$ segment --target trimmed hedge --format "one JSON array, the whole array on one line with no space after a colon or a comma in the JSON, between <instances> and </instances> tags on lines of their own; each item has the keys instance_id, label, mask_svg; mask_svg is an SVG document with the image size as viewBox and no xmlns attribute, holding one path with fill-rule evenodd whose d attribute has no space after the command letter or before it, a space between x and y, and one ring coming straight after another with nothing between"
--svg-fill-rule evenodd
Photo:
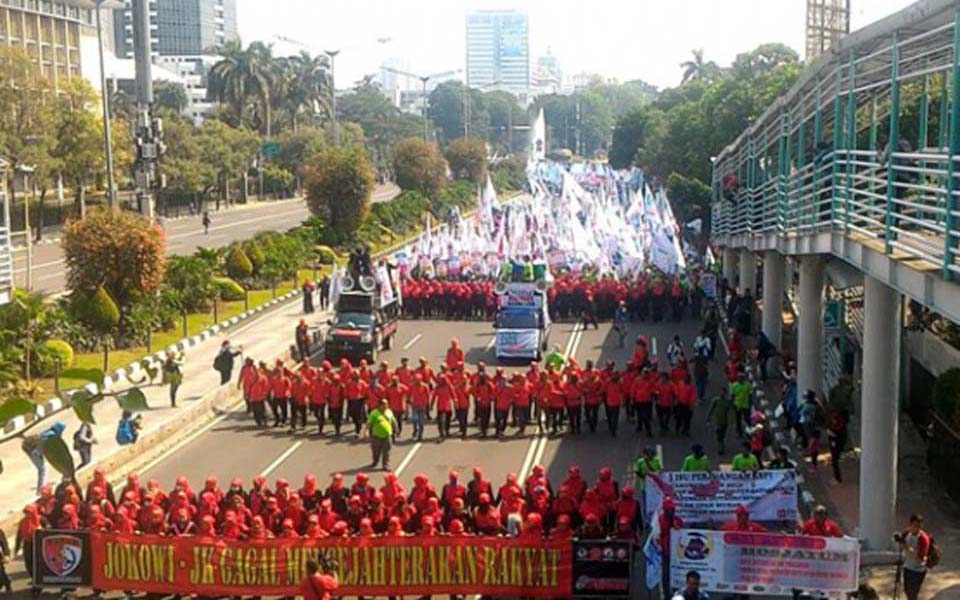
<instances>
[{"instance_id":1,"label":"trimmed hedge","mask_svg":"<svg viewBox=\"0 0 960 600\"><path fill-rule=\"evenodd\" d=\"M59 359L61 369L65 369L69 368L73 365L75 354L71 345L67 341L56 339L52 339L44 342L37 350L37 363L39 374L44 377L50 377L54 375L56 370L56 361Z\"/></svg>"},{"instance_id":2,"label":"trimmed hedge","mask_svg":"<svg viewBox=\"0 0 960 600\"><path fill-rule=\"evenodd\" d=\"M245 292L241 285L232 279L227 277L214 277L213 282L217 289L219 299L225 301L238 301L243 300L245 296Z\"/></svg>"}]
</instances>

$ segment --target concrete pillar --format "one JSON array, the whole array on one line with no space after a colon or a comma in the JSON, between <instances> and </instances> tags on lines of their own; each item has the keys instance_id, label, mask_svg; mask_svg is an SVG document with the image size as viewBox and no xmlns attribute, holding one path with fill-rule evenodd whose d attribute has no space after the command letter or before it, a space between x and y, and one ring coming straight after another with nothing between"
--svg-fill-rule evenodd
<instances>
[{"instance_id":1,"label":"concrete pillar","mask_svg":"<svg viewBox=\"0 0 960 600\"><path fill-rule=\"evenodd\" d=\"M727 281L729 287L734 288L737 286L737 274L739 254L736 250L728 247L723 249L723 258L722 262L723 276Z\"/></svg>"},{"instance_id":2,"label":"concrete pillar","mask_svg":"<svg viewBox=\"0 0 960 600\"><path fill-rule=\"evenodd\" d=\"M772 250L764 253L763 276L763 310L761 330L765 333L771 342L778 350L782 348L782 309L784 298L784 283L785 259L779 252Z\"/></svg>"},{"instance_id":3,"label":"concrete pillar","mask_svg":"<svg viewBox=\"0 0 960 600\"><path fill-rule=\"evenodd\" d=\"M862 451L860 470L859 522L860 532L871 550L881 550L890 546L890 536L896 526L898 437L898 403L900 388L900 340L902 324L901 294L874 278L864 275L864 319L862 381L861 435Z\"/></svg>"},{"instance_id":4,"label":"concrete pillar","mask_svg":"<svg viewBox=\"0 0 960 600\"><path fill-rule=\"evenodd\" d=\"M751 251L747 249L743 249L740 253L739 266L739 281L738 288L741 295L749 288L752 296L756 299L756 278L757 266L756 255Z\"/></svg>"},{"instance_id":5,"label":"concrete pillar","mask_svg":"<svg viewBox=\"0 0 960 600\"><path fill-rule=\"evenodd\" d=\"M797 372L798 392L801 399L808 389L819 393L822 385L822 343L824 296L824 260L818 256L805 256L800 259L799 296L799 307L797 354Z\"/></svg>"}]
</instances>

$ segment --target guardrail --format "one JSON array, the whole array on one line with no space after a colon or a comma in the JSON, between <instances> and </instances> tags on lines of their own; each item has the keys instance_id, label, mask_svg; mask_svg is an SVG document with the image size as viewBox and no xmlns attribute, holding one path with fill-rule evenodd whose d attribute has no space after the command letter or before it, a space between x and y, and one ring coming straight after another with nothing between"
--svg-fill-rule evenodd
<instances>
[{"instance_id":1,"label":"guardrail","mask_svg":"<svg viewBox=\"0 0 960 600\"><path fill-rule=\"evenodd\" d=\"M804 235L837 231L899 259L910 259L950 280L959 275L958 244L960 237L960 52L960 5L950 0L924 0L844 38L830 53L811 66L798 82L715 159L713 173L712 235L716 238L747 235Z\"/></svg>"}]
</instances>

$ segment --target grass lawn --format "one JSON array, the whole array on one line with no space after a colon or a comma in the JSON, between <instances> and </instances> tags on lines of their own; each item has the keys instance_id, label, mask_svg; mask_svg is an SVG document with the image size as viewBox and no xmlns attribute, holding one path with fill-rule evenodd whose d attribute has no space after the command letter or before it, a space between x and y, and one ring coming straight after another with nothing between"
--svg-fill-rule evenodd
<instances>
[{"instance_id":1,"label":"grass lawn","mask_svg":"<svg viewBox=\"0 0 960 600\"><path fill-rule=\"evenodd\" d=\"M108 373L128 365L158 351L162 350L184 338L181 321L174 329L153 334L150 351L144 346L109 351ZM241 314L246 310L244 301L220 302L218 309L218 321L214 320L213 312L188 314L187 319L187 337L196 335L215 324ZM103 365L103 353L99 352L77 353L73 367L78 368L92 368L101 369ZM273 290L255 290L249 292L249 307L253 309L268 302L274 298ZM37 398L37 402L44 402L55 394L54 378L36 379L42 390ZM87 381L70 379L61 379L60 384L62 390L74 389L85 385ZM286 281L279 285L276 291L277 298L293 289L293 281ZM309 269L298 272L298 282L307 277L313 279L313 269ZM329 266L320 271L320 276L329 271Z\"/></svg>"}]
</instances>

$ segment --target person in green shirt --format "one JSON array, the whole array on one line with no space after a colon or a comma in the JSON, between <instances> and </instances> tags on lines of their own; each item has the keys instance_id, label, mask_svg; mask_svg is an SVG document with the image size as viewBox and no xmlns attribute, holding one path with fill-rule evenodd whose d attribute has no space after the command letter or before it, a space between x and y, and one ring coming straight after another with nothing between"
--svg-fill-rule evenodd
<instances>
[{"instance_id":1,"label":"person in green shirt","mask_svg":"<svg viewBox=\"0 0 960 600\"><path fill-rule=\"evenodd\" d=\"M662 461L657 457L655 449L649 446L644 448L642 454L636 461L634 467L634 472L637 476L636 485L637 490L642 494L645 489L646 478L649 473L658 473L663 470Z\"/></svg>"},{"instance_id":2,"label":"person in green shirt","mask_svg":"<svg viewBox=\"0 0 960 600\"><path fill-rule=\"evenodd\" d=\"M681 469L682 472L707 472L711 470L709 459L706 455L701 444L694 444L691 449L693 452L684 459Z\"/></svg>"},{"instance_id":3,"label":"person in green shirt","mask_svg":"<svg viewBox=\"0 0 960 600\"><path fill-rule=\"evenodd\" d=\"M733 400L733 404L737 414L736 425L738 437L743 437L743 425L750 426L750 416L752 408L754 388L752 383L747 378L746 373L740 373L738 381L731 385L731 395Z\"/></svg>"},{"instance_id":4,"label":"person in green shirt","mask_svg":"<svg viewBox=\"0 0 960 600\"><path fill-rule=\"evenodd\" d=\"M371 468L375 468L382 458L382 467L384 471L388 471L389 467L391 444L393 433L397 426L397 420L389 408L387 400L383 398L375 409L370 412L367 421L367 431L370 437L373 458Z\"/></svg>"},{"instance_id":5,"label":"person in green shirt","mask_svg":"<svg viewBox=\"0 0 960 600\"><path fill-rule=\"evenodd\" d=\"M750 442L745 440L741 452L735 455L732 462L732 469L735 471L755 471L759 470L760 466L758 459L752 452Z\"/></svg>"},{"instance_id":6,"label":"person in green shirt","mask_svg":"<svg viewBox=\"0 0 960 600\"><path fill-rule=\"evenodd\" d=\"M555 370L558 371L562 370L566 362L566 357L560 350L559 345L554 345L550 352L544 357L544 365L549 368L551 367Z\"/></svg>"},{"instance_id":7,"label":"person in green shirt","mask_svg":"<svg viewBox=\"0 0 960 600\"><path fill-rule=\"evenodd\" d=\"M732 396L727 394L722 388L718 395L713 398L707 416L708 423L712 422L715 429L718 446L718 452L721 456L725 454L725 439L729 423L731 417L738 418L734 408Z\"/></svg>"}]
</instances>

